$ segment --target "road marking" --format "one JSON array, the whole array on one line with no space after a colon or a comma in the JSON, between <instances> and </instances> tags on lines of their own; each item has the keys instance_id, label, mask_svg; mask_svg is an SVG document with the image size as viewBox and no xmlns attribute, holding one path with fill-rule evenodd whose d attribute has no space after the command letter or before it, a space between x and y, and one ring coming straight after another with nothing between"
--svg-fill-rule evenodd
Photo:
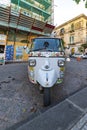
<instances>
[{"instance_id":1,"label":"road marking","mask_svg":"<svg viewBox=\"0 0 87 130\"><path fill-rule=\"evenodd\" d=\"M85 110L80 107L71 101L72 100L66 99L66 101L67 101L71 104L82 112L85 113Z\"/></svg>"}]
</instances>

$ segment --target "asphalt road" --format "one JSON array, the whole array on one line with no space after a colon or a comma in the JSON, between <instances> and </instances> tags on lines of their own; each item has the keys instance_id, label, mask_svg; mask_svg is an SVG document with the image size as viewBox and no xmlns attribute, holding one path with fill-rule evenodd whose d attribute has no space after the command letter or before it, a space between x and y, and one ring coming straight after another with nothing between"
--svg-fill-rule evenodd
<instances>
[{"instance_id":1,"label":"asphalt road","mask_svg":"<svg viewBox=\"0 0 87 130\"><path fill-rule=\"evenodd\" d=\"M71 61L66 63L66 67L65 76L63 84L54 86L55 87L51 88L51 105L48 107L44 107L43 104L43 94L40 94L38 89L37 86L31 84L28 79L27 70L27 63L20 63L1 65L0 68L0 130L3 130L9 127L14 125L14 124L28 119L29 121L32 117L33 118L40 113L41 113L65 99L67 97L73 94L83 88L87 86L87 60L85 59L80 61L76 61L76 59L71 59Z\"/></svg>"}]
</instances>

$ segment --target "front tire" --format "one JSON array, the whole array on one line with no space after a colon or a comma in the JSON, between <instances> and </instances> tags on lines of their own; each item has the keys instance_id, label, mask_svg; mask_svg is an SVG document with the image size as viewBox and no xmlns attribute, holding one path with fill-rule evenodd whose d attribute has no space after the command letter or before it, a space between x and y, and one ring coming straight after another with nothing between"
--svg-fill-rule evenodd
<instances>
[{"instance_id":1,"label":"front tire","mask_svg":"<svg viewBox=\"0 0 87 130\"><path fill-rule=\"evenodd\" d=\"M46 106L50 105L51 101L50 92L50 88L44 88L44 93L43 98L44 106Z\"/></svg>"}]
</instances>

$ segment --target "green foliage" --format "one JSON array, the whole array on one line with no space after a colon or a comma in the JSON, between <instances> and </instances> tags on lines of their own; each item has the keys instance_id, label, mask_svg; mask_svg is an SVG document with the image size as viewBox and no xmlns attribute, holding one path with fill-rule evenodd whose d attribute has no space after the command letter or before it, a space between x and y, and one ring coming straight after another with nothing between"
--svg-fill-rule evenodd
<instances>
[{"instance_id":1,"label":"green foliage","mask_svg":"<svg viewBox=\"0 0 87 130\"><path fill-rule=\"evenodd\" d=\"M78 49L79 52L84 52L84 49L81 45Z\"/></svg>"},{"instance_id":2,"label":"green foliage","mask_svg":"<svg viewBox=\"0 0 87 130\"><path fill-rule=\"evenodd\" d=\"M63 39L61 39L62 41L63 48L65 45L65 43Z\"/></svg>"},{"instance_id":3,"label":"green foliage","mask_svg":"<svg viewBox=\"0 0 87 130\"><path fill-rule=\"evenodd\" d=\"M85 50L87 47L87 43L83 44L81 45Z\"/></svg>"},{"instance_id":4,"label":"green foliage","mask_svg":"<svg viewBox=\"0 0 87 130\"><path fill-rule=\"evenodd\" d=\"M87 0L83 0L85 3L85 8L87 8ZM75 1L78 5L81 0L72 0Z\"/></svg>"},{"instance_id":5,"label":"green foliage","mask_svg":"<svg viewBox=\"0 0 87 130\"><path fill-rule=\"evenodd\" d=\"M73 0L78 4L80 4L78 3L82 0Z\"/></svg>"},{"instance_id":6,"label":"green foliage","mask_svg":"<svg viewBox=\"0 0 87 130\"><path fill-rule=\"evenodd\" d=\"M72 48L71 50L71 54L74 54L75 52L75 48Z\"/></svg>"}]
</instances>

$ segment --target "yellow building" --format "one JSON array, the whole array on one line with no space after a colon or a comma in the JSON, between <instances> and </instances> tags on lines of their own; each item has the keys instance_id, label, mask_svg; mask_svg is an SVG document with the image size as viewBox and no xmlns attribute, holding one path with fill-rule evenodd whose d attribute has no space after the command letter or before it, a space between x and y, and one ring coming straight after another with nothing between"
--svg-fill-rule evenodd
<instances>
[{"instance_id":1,"label":"yellow building","mask_svg":"<svg viewBox=\"0 0 87 130\"><path fill-rule=\"evenodd\" d=\"M71 47L69 49L70 54L73 50L75 52L79 52L79 50L81 46L81 44L83 44L87 42L87 16L83 14L80 15L62 24L55 28L54 32L55 36L55 37L59 37L63 39L64 43L65 46L69 45L67 46Z\"/></svg>"}]
</instances>

